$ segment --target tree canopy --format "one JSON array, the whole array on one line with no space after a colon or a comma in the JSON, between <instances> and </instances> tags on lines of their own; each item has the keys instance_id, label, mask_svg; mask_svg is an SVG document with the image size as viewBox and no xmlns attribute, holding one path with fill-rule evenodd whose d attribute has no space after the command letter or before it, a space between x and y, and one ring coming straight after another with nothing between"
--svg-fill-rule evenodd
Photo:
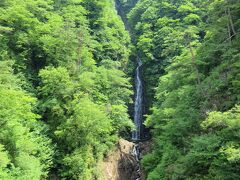
<instances>
[{"instance_id":1,"label":"tree canopy","mask_svg":"<svg viewBox=\"0 0 240 180\"><path fill-rule=\"evenodd\" d=\"M134 71L138 57L142 62L141 70L144 88L144 98L145 124L151 131L153 146L151 150L141 161L148 180L171 179L221 179L225 180L240 179L240 147L239 143L240 117L240 40L239 36L240 26L240 2L236 0L85 0L0 0L0 7L0 179L38 180L43 179L80 179L84 180L101 179L98 164L114 146L120 137L128 138L134 127L131 117L134 81Z\"/></svg>"},{"instance_id":2,"label":"tree canopy","mask_svg":"<svg viewBox=\"0 0 240 180\"><path fill-rule=\"evenodd\" d=\"M144 63L143 68L146 92L148 100L148 107L152 107L145 124L152 128L154 143L152 152L144 157L142 163L148 175L146 179L239 179L240 175L237 171L240 162L238 158L239 152L238 120L239 108L239 42L239 19L240 7L238 1L222 1L214 0L204 1L193 0L189 1L149 0L139 0L128 15L129 21L134 33L136 40L135 46Z\"/></svg>"},{"instance_id":3,"label":"tree canopy","mask_svg":"<svg viewBox=\"0 0 240 180\"><path fill-rule=\"evenodd\" d=\"M105 0L101 1L91 0L26 0L2 0L0 4L0 89L1 93L0 108L1 123L0 144L0 179L42 179L51 178L92 179L99 176L96 168L98 163L117 140L119 135L125 135L133 126L128 114L128 106L131 101L132 90L130 80L127 76L128 59L130 52L130 37L114 7L114 1Z\"/></svg>"}]
</instances>

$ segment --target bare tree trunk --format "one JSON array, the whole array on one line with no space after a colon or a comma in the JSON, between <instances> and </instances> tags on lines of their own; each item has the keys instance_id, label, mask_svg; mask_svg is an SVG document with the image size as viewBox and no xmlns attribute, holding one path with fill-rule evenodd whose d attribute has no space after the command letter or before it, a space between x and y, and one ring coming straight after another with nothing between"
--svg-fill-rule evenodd
<instances>
[{"instance_id":1,"label":"bare tree trunk","mask_svg":"<svg viewBox=\"0 0 240 180\"><path fill-rule=\"evenodd\" d=\"M230 8L228 6L228 16L231 29L233 34L232 37L234 37L236 35L236 31L234 25L233 18L232 17Z\"/></svg>"},{"instance_id":2,"label":"bare tree trunk","mask_svg":"<svg viewBox=\"0 0 240 180\"><path fill-rule=\"evenodd\" d=\"M227 26L228 28L228 35L229 37L228 38L231 43L232 41L231 29L229 21L229 16L228 18ZM225 10L225 13L227 17L228 15L227 10Z\"/></svg>"}]
</instances>

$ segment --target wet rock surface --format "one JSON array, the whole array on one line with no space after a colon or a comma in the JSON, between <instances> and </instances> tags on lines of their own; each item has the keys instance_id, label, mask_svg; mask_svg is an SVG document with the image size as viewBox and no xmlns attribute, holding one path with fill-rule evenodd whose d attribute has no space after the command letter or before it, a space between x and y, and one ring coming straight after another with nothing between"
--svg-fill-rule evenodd
<instances>
[{"instance_id":1,"label":"wet rock surface","mask_svg":"<svg viewBox=\"0 0 240 180\"><path fill-rule=\"evenodd\" d=\"M137 174L139 168L138 164L140 163L136 160L134 153L133 155L133 152L135 144L131 142L122 139L118 141L117 149L109 154L105 159L101 166L103 173L103 179L106 180L136 180Z\"/></svg>"}]
</instances>

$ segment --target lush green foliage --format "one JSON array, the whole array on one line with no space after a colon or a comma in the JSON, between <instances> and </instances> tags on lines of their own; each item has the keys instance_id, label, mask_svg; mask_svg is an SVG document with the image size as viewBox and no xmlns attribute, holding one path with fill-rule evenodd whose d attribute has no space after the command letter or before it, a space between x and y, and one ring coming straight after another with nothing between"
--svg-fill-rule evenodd
<instances>
[{"instance_id":1,"label":"lush green foliage","mask_svg":"<svg viewBox=\"0 0 240 180\"><path fill-rule=\"evenodd\" d=\"M130 102L132 93L130 83L124 71L128 65L130 38L124 27L123 23L114 8L114 2L110 0L13 0L2 0L0 4L0 87L0 114L1 118L0 139L0 179L34 179L55 178L59 177L74 179L92 179L97 177L96 169L98 161L102 159L107 150L115 144L118 135L123 134L133 126L129 118L127 106Z\"/></svg>"},{"instance_id":2,"label":"lush green foliage","mask_svg":"<svg viewBox=\"0 0 240 180\"><path fill-rule=\"evenodd\" d=\"M155 92L155 88L157 85L158 79L165 71L166 66L172 63L173 59L184 52L184 47L188 46L189 41L197 40L193 44L193 46L197 46L197 41L201 41L204 35L203 28L205 19L200 16L206 16L206 10L205 3L207 5L209 1L200 4L197 0L189 1L174 1L164 0L160 1L144 0L140 0L128 15L130 26L134 29L133 34L136 40L136 50L144 63L143 70L143 75L147 99L148 99L146 107L152 106Z\"/></svg>"},{"instance_id":3,"label":"lush green foliage","mask_svg":"<svg viewBox=\"0 0 240 180\"><path fill-rule=\"evenodd\" d=\"M20 87L21 82L12 74L12 70L10 65L10 61L0 61L0 68L1 72L0 79L0 107L1 117L0 148L0 179L35 179L46 178L50 167L52 166L52 162L53 148L50 139L45 136L46 126L42 123L38 121L39 116L32 111L36 103L36 99L32 97Z\"/></svg>"},{"instance_id":4,"label":"lush green foliage","mask_svg":"<svg viewBox=\"0 0 240 180\"><path fill-rule=\"evenodd\" d=\"M239 143L240 115L240 51L239 47L240 15L240 1L233 0L117 0L117 7L126 27L131 32L134 49L130 44L130 39L122 21L114 8L114 0L0 0L0 7L0 179L87 179L99 179L98 163L117 140L119 135L126 135L127 131L133 126L128 114L128 107L131 102L132 90L127 73L131 72L133 62L128 62L129 57L140 57L143 62L143 75L147 100L146 108L152 107L152 113L147 118L146 125L152 128L154 142L153 151L143 158L142 163L149 180L172 179L240 179L240 147Z\"/></svg>"},{"instance_id":5,"label":"lush green foliage","mask_svg":"<svg viewBox=\"0 0 240 180\"><path fill-rule=\"evenodd\" d=\"M139 0L128 16L136 37L136 47L144 63L144 75L147 94L150 99L149 104L152 104L154 89L157 88L152 113L147 119L146 124L153 128L154 147L152 152L145 157L142 162L144 167L148 174L148 179L239 179L240 175L238 171L240 163L239 158L239 106L233 107L239 104L239 58L240 53L239 24L240 6L239 1L224 1L212 0L206 1L190 0L173 1L165 0L160 1L154 0Z\"/></svg>"}]
</instances>

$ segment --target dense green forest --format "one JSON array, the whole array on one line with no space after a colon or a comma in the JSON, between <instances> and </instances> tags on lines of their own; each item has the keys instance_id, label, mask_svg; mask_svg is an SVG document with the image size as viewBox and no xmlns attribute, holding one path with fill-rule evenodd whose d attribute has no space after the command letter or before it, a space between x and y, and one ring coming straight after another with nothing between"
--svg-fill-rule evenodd
<instances>
[{"instance_id":1,"label":"dense green forest","mask_svg":"<svg viewBox=\"0 0 240 180\"><path fill-rule=\"evenodd\" d=\"M0 179L45 179L49 177L53 179L58 177L74 179L93 179L99 176L97 163L103 156L115 143L120 135L124 135L127 129L133 126L128 114L128 105L131 101L132 89L127 73L126 67L130 67L128 60L130 52L130 38L121 19L117 14L113 1L104 0L0 0L0 118Z\"/></svg>"},{"instance_id":2,"label":"dense green forest","mask_svg":"<svg viewBox=\"0 0 240 180\"><path fill-rule=\"evenodd\" d=\"M84 180L101 179L101 173L98 166L109 150L113 148L120 137L129 138L134 125L130 119L133 95L133 76L137 56L143 61L142 69L144 85L144 106L146 114L145 125L150 128L153 141L152 150L140 161L149 180L158 180L167 179L171 180L200 179L233 180L240 179L240 26L240 0L115 0L55 0L0 0L0 180L80 179ZM118 13L115 7L117 3Z\"/></svg>"},{"instance_id":3,"label":"dense green forest","mask_svg":"<svg viewBox=\"0 0 240 180\"><path fill-rule=\"evenodd\" d=\"M153 128L152 129L154 143L152 152L145 156L142 163L149 180L172 179L240 179L240 105L240 40L239 36L240 26L240 2L236 0L209 0L205 1L197 0L139 0L127 15L134 37L136 51L144 63L143 71L145 84L145 89L148 101L147 106L151 108L145 124ZM126 8L129 6L122 1Z\"/></svg>"}]
</instances>

